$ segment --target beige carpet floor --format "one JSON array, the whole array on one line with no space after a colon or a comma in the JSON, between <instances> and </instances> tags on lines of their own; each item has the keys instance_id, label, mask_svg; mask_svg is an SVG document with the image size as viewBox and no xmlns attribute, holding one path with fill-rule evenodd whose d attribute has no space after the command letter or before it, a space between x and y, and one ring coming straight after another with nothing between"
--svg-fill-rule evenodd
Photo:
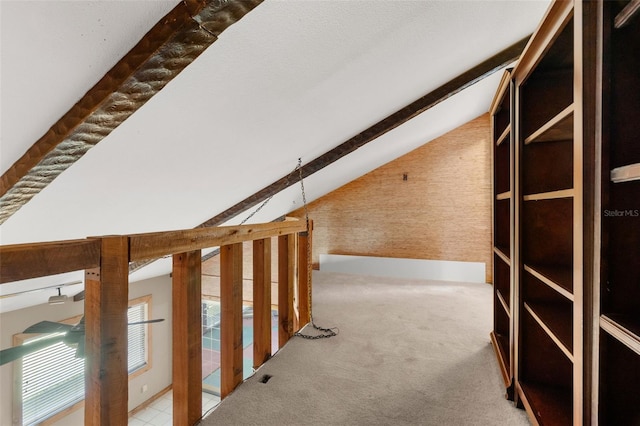
<instances>
[{"instance_id":1,"label":"beige carpet floor","mask_svg":"<svg viewBox=\"0 0 640 426\"><path fill-rule=\"evenodd\" d=\"M486 284L409 280L317 272L314 276L313 306L315 323L324 327L339 327L339 335L330 339L310 340L295 337L202 421L204 425L529 425L526 414L504 398L504 387L489 339L492 323L491 286ZM272 376L266 383L261 383L266 375Z\"/></svg>"}]
</instances>

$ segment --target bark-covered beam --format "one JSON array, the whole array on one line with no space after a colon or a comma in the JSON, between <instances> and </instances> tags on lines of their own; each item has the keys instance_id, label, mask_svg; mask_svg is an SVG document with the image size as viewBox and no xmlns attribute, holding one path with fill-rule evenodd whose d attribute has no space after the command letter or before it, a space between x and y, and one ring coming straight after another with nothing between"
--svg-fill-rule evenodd
<instances>
[{"instance_id":1,"label":"bark-covered beam","mask_svg":"<svg viewBox=\"0 0 640 426\"><path fill-rule=\"evenodd\" d=\"M180 3L164 17L91 89L66 113L18 160L0 178L0 224L4 223L7 219L130 116L183 70L217 39L218 35L258 5L263 0L187 0Z\"/></svg>"}]
</instances>

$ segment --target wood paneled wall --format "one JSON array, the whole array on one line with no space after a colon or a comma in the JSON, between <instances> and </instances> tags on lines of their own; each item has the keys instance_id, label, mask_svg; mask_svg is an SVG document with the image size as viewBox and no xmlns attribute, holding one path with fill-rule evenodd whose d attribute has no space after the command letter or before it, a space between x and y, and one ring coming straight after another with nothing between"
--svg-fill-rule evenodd
<instances>
[{"instance_id":1,"label":"wood paneled wall","mask_svg":"<svg viewBox=\"0 0 640 426\"><path fill-rule=\"evenodd\" d=\"M314 221L313 263L317 266L320 253L423 259L484 262L486 266L487 282L492 282L491 229L491 156L489 115L485 114L460 127L316 200L308 206L309 214ZM304 211L300 209L288 215L303 218Z\"/></svg>"}]
</instances>

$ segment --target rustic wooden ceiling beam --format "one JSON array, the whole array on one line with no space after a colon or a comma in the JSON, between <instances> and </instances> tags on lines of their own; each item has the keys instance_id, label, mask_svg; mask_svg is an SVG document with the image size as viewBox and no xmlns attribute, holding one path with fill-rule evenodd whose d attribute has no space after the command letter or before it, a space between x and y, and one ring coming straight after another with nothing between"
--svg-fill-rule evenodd
<instances>
[{"instance_id":1,"label":"rustic wooden ceiling beam","mask_svg":"<svg viewBox=\"0 0 640 426\"><path fill-rule=\"evenodd\" d=\"M371 126L333 149L302 166L302 172L290 173L198 226L203 227L217 226L232 218L292 185L311 175L413 118L510 64L518 59L530 37L528 36L467 71Z\"/></svg>"},{"instance_id":2,"label":"rustic wooden ceiling beam","mask_svg":"<svg viewBox=\"0 0 640 426\"><path fill-rule=\"evenodd\" d=\"M166 15L92 88L0 177L0 225L15 212L130 116L184 69L217 39L218 35L258 5L263 0L184 0Z\"/></svg>"}]
</instances>

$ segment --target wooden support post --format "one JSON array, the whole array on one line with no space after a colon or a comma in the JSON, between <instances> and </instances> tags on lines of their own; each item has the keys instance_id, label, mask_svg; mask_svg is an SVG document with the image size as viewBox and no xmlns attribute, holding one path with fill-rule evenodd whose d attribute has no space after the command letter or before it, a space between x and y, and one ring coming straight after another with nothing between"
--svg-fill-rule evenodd
<instances>
[{"instance_id":1,"label":"wooden support post","mask_svg":"<svg viewBox=\"0 0 640 426\"><path fill-rule=\"evenodd\" d=\"M311 301L312 297L311 293L312 285L312 225L312 221L309 221L309 231L298 233L298 297L299 327L301 328L311 321Z\"/></svg>"},{"instance_id":2,"label":"wooden support post","mask_svg":"<svg viewBox=\"0 0 640 426\"><path fill-rule=\"evenodd\" d=\"M126 425L128 421L128 382L127 353L128 265L129 259L128 238L123 236L101 238L101 252L100 267L86 271L85 292L85 425Z\"/></svg>"},{"instance_id":3,"label":"wooden support post","mask_svg":"<svg viewBox=\"0 0 640 426\"><path fill-rule=\"evenodd\" d=\"M172 293L173 371L173 426L190 425L195 425L202 416L202 341L201 272L201 250L190 251L173 255Z\"/></svg>"},{"instance_id":4,"label":"wooden support post","mask_svg":"<svg viewBox=\"0 0 640 426\"><path fill-rule=\"evenodd\" d=\"M297 233L290 236L293 242L289 247L293 256L293 278L292 282L293 300L293 305L292 326L291 335L299 330L300 328L299 303L300 297L298 281L299 271L299 260L298 256L299 252L299 239Z\"/></svg>"},{"instance_id":5,"label":"wooden support post","mask_svg":"<svg viewBox=\"0 0 640 426\"><path fill-rule=\"evenodd\" d=\"M254 368L258 368L271 357L271 238L253 240L253 319L254 325L253 362Z\"/></svg>"},{"instance_id":6,"label":"wooden support post","mask_svg":"<svg viewBox=\"0 0 640 426\"><path fill-rule=\"evenodd\" d=\"M225 398L229 394L242 382L243 376L242 308L242 291L243 269L242 259L243 247L242 242L229 245L225 245L220 248L220 288L221 310L221 398Z\"/></svg>"},{"instance_id":7,"label":"wooden support post","mask_svg":"<svg viewBox=\"0 0 640 426\"><path fill-rule=\"evenodd\" d=\"M294 252L295 243L293 235L283 235L278 237L278 304L279 320L278 333L279 347L282 348L293 334L293 292L295 257L295 250Z\"/></svg>"}]
</instances>

